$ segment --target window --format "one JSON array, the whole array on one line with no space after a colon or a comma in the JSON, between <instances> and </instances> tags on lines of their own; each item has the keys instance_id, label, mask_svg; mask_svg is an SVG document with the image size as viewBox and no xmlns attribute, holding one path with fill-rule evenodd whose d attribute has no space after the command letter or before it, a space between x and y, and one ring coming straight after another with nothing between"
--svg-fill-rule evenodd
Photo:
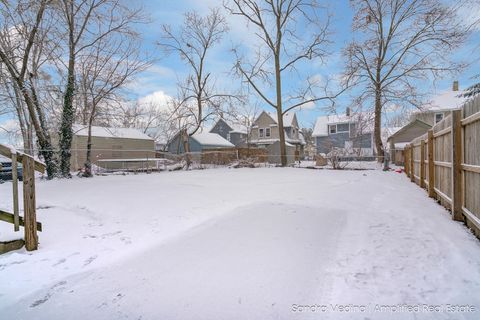
<instances>
[{"instance_id":1,"label":"window","mask_svg":"<svg viewBox=\"0 0 480 320\"><path fill-rule=\"evenodd\" d=\"M227 133L227 140L230 141L231 141L231 137L230 133Z\"/></svg>"},{"instance_id":2,"label":"window","mask_svg":"<svg viewBox=\"0 0 480 320\"><path fill-rule=\"evenodd\" d=\"M436 113L435 116L435 123L437 123L441 121L442 119L443 121L444 114L442 113Z\"/></svg>"},{"instance_id":3,"label":"window","mask_svg":"<svg viewBox=\"0 0 480 320\"><path fill-rule=\"evenodd\" d=\"M264 129L262 128L260 129L259 130L259 137L262 138L264 137Z\"/></svg>"},{"instance_id":4,"label":"window","mask_svg":"<svg viewBox=\"0 0 480 320\"><path fill-rule=\"evenodd\" d=\"M347 123L343 123L345 124L337 124L337 133L344 132L349 132L349 124Z\"/></svg>"},{"instance_id":5,"label":"window","mask_svg":"<svg viewBox=\"0 0 480 320\"><path fill-rule=\"evenodd\" d=\"M329 125L329 133L331 134L335 134L336 132L336 125Z\"/></svg>"},{"instance_id":6,"label":"window","mask_svg":"<svg viewBox=\"0 0 480 320\"><path fill-rule=\"evenodd\" d=\"M266 128L265 131L265 135L266 137L270 137L271 135L271 129L270 128Z\"/></svg>"}]
</instances>

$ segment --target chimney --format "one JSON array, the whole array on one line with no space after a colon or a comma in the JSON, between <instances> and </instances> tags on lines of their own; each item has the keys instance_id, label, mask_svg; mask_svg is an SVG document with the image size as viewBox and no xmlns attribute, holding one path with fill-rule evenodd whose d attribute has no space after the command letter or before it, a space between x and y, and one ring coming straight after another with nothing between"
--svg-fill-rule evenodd
<instances>
[{"instance_id":1,"label":"chimney","mask_svg":"<svg viewBox=\"0 0 480 320\"><path fill-rule=\"evenodd\" d=\"M349 117L351 113L350 108L351 107L347 107L346 110L346 116Z\"/></svg>"},{"instance_id":2,"label":"chimney","mask_svg":"<svg viewBox=\"0 0 480 320\"><path fill-rule=\"evenodd\" d=\"M459 81L454 81L453 84L453 91L459 91Z\"/></svg>"}]
</instances>

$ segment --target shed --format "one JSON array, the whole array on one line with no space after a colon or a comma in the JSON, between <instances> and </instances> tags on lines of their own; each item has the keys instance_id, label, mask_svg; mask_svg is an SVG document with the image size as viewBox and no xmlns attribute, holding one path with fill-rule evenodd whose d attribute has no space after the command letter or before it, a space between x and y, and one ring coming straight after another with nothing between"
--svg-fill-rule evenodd
<instances>
[{"instance_id":1,"label":"shed","mask_svg":"<svg viewBox=\"0 0 480 320\"><path fill-rule=\"evenodd\" d=\"M234 148L235 146L230 142L218 134L214 133L204 132L196 133L189 137L189 142L190 152L200 152L204 149L223 149ZM168 144L168 152L176 154L180 154L184 153L184 147L182 142L181 135L178 133Z\"/></svg>"},{"instance_id":2,"label":"shed","mask_svg":"<svg viewBox=\"0 0 480 320\"><path fill-rule=\"evenodd\" d=\"M393 134L389 136L387 142L391 157L392 162L397 165L403 165L404 158L403 157L403 149L406 143L408 143L414 139L426 133L432 126L418 119L416 119L400 129Z\"/></svg>"},{"instance_id":3,"label":"shed","mask_svg":"<svg viewBox=\"0 0 480 320\"><path fill-rule=\"evenodd\" d=\"M150 159L155 158L155 141L150 137L139 130L132 128L106 127L96 126L92 126L92 149L91 159L94 164L99 160L104 160L109 159L114 160L127 159L131 161L134 159ZM75 124L73 128L71 167L71 171L76 171L82 168L86 161L86 154L88 134L88 126Z\"/></svg>"}]
</instances>

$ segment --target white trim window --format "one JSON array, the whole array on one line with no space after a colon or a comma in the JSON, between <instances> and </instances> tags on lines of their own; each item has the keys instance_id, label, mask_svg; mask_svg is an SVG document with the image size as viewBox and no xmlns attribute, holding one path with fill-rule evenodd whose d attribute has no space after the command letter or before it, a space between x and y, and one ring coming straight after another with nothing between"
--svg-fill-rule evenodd
<instances>
[{"instance_id":1,"label":"white trim window","mask_svg":"<svg viewBox=\"0 0 480 320\"><path fill-rule=\"evenodd\" d=\"M329 134L335 134L338 132L336 131L337 129L336 125L329 125Z\"/></svg>"},{"instance_id":2,"label":"white trim window","mask_svg":"<svg viewBox=\"0 0 480 320\"><path fill-rule=\"evenodd\" d=\"M260 128L259 131L259 137L262 138L264 137L264 128Z\"/></svg>"},{"instance_id":3,"label":"white trim window","mask_svg":"<svg viewBox=\"0 0 480 320\"><path fill-rule=\"evenodd\" d=\"M265 137L271 137L271 129L269 128L265 128Z\"/></svg>"},{"instance_id":4,"label":"white trim window","mask_svg":"<svg viewBox=\"0 0 480 320\"><path fill-rule=\"evenodd\" d=\"M444 116L444 114L442 113L435 113L434 118L435 116L435 123L437 123L443 120Z\"/></svg>"}]
</instances>

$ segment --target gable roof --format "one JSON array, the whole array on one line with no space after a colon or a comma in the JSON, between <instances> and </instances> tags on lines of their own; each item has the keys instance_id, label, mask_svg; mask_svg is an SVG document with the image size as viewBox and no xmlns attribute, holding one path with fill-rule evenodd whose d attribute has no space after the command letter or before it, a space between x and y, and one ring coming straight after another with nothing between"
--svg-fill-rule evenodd
<instances>
[{"instance_id":1,"label":"gable roof","mask_svg":"<svg viewBox=\"0 0 480 320\"><path fill-rule=\"evenodd\" d=\"M348 116L345 114L336 114L321 116L317 118L313 131L312 136L317 137L328 136L328 125L339 124L345 124L343 123L353 124L362 123L362 128L365 133L373 131L373 123L372 118L370 113L362 112L358 112L360 113L355 113Z\"/></svg>"},{"instance_id":2,"label":"gable roof","mask_svg":"<svg viewBox=\"0 0 480 320\"><path fill-rule=\"evenodd\" d=\"M425 111L444 111L457 109L461 107L465 103L468 98L460 96L465 92L463 91L455 91L449 90L451 91L445 91L433 97L433 99L427 103L420 108Z\"/></svg>"},{"instance_id":3,"label":"gable roof","mask_svg":"<svg viewBox=\"0 0 480 320\"><path fill-rule=\"evenodd\" d=\"M212 132L213 128L221 121L222 121L228 125L231 129L229 132L230 133L237 133L246 134L248 133L248 129L247 126L244 125L237 122L227 120L223 118L219 118L214 124L209 131L210 132Z\"/></svg>"},{"instance_id":4,"label":"gable roof","mask_svg":"<svg viewBox=\"0 0 480 320\"><path fill-rule=\"evenodd\" d=\"M155 140L150 137L139 130L134 128L107 127L97 126L92 126L92 137L117 138L131 139L146 140ZM79 136L88 136L88 126L77 124L72 125L73 134Z\"/></svg>"},{"instance_id":5,"label":"gable roof","mask_svg":"<svg viewBox=\"0 0 480 320\"><path fill-rule=\"evenodd\" d=\"M415 125L417 125L426 129L430 129L432 126L418 119L414 119L416 120L412 121L406 125L389 136L387 140L389 140L404 132Z\"/></svg>"},{"instance_id":6,"label":"gable roof","mask_svg":"<svg viewBox=\"0 0 480 320\"><path fill-rule=\"evenodd\" d=\"M202 132L200 133L196 133L190 137L199 143L199 144L204 145L219 147L234 147L234 145L224 138L218 134L214 133L206 132Z\"/></svg>"},{"instance_id":7,"label":"gable roof","mask_svg":"<svg viewBox=\"0 0 480 320\"><path fill-rule=\"evenodd\" d=\"M291 127L293 126L294 120L296 117L296 113L294 112L288 112L283 115L283 122L284 128ZM254 123L258 122L257 121L261 116L261 115L265 113L267 115L274 121L274 123L278 124L277 118L277 114L272 112L262 111L259 116L255 119Z\"/></svg>"}]
</instances>

